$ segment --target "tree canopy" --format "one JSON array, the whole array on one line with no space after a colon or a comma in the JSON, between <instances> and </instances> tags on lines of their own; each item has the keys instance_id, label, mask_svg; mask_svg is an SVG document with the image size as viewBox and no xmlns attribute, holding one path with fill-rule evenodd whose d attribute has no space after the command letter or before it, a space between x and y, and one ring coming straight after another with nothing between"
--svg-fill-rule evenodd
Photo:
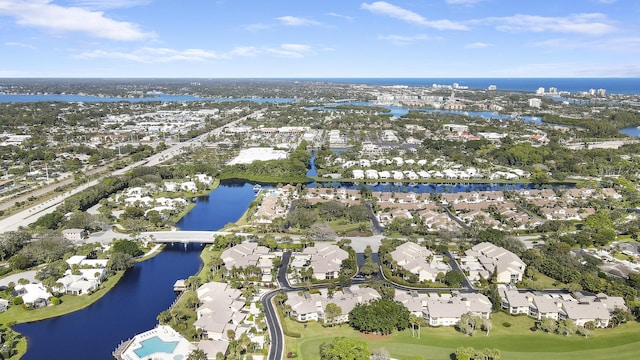
<instances>
[{"instance_id":1,"label":"tree canopy","mask_svg":"<svg viewBox=\"0 0 640 360\"><path fill-rule=\"evenodd\" d=\"M362 340L354 338L339 337L334 339L331 343L323 343L320 347L320 358L323 360L370 360L370 354L368 344Z\"/></svg>"},{"instance_id":2,"label":"tree canopy","mask_svg":"<svg viewBox=\"0 0 640 360\"><path fill-rule=\"evenodd\" d=\"M409 312L405 306L393 299L381 298L372 301L368 304L358 304L349 314L349 325L355 329L367 333L375 333L385 335L390 334L395 329L399 331L406 329L409 325Z\"/></svg>"}]
</instances>

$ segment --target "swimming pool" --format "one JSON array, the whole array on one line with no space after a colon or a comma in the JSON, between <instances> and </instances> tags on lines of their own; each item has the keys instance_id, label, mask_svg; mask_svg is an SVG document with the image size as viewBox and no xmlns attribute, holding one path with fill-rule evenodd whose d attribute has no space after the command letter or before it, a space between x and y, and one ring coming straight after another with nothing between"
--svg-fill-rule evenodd
<instances>
[{"instance_id":1,"label":"swimming pool","mask_svg":"<svg viewBox=\"0 0 640 360\"><path fill-rule=\"evenodd\" d=\"M170 354L174 352L179 342L177 341L170 342L166 342L161 339L157 336L154 336L150 338L140 341L141 348L134 349L134 353L141 359L145 358L150 355L156 353L166 353Z\"/></svg>"}]
</instances>

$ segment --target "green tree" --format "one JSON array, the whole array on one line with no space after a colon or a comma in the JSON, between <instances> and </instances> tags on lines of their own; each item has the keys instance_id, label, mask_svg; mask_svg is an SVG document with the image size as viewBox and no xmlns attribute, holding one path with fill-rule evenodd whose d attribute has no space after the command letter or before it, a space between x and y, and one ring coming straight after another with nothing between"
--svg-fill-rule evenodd
<instances>
[{"instance_id":1,"label":"green tree","mask_svg":"<svg viewBox=\"0 0 640 360\"><path fill-rule=\"evenodd\" d=\"M354 338L339 337L334 339L331 343L323 343L320 347L320 359L325 360L370 360L370 354L367 343L362 340Z\"/></svg>"},{"instance_id":2,"label":"green tree","mask_svg":"<svg viewBox=\"0 0 640 360\"><path fill-rule=\"evenodd\" d=\"M119 271L126 270L134 266L135 261L131 255L124 253L120 252L116 252L110 256L108 263L108 268L114 271Z\"/></svg>"},{"instance_id":3,"label":"green tree","mask_svg":"<svg viewBox=\"0 0 640 360\"><path fill-rule=\"evenodd\" d=\"M451 287L460 287L465 279L464 274L457 270L450 270L445 274L445 278L444 279L446 284Z\"/></svg>"},{"instance_id":4,"label":"green tree","mask_svg":"<svg viewBox=\"0 0 640 360\"><path fill-rule=\"evenodd\" d=\"M364 263L362 267L360 269L360 273L368 277L378 273L379 271L379 265L372 260L373 259L367 258Z\"/></svg>"},{"instance_id":5,"label":"green tree","mask_svg":"<svg viewBox=\"0 0 640 360\"><path fill-rule=\"evenodd\" d=\"M409 317L410 313L404 305L392 299L384 298L380 298L372 301L368 304L357 304L349 314L349 325L355 329L367 333L376 333L384 335L391 334L394 328L399 331L406 329L409 325Z\"/></svg>"},{"instance_id":6,"label":"green tree","mask_svg":"<svg viewBox=\"0 0 640 360\"><path fill-rule=\"evenodd\" d=\"M206 360L208 359L206 353L201 349L193 349L188 355L186 359L189 360Z\"/></svg>"},{"instance_id":7,"label":"green tree","mask_svg":"<svg viewBox=\"0 0 640 360\"><path fill-rule=\"evenodd\" d=\"M133 257L141 256L143 252L139 247L137 242L129 240L118 240L113 243L112 248L112 253L122 253L130 255Z\"/></svg>"},{"instance_id":8,"label":"green tree","mask_svg":"<svg viewBox=\"0 0 640 360\"><path fill-rule=\"evenodd\" d=\"M341 315L342 313L342 308L336 304L334 303L328 303L325 308L325 322L329 323L332 327L335 323L335 319Z\"/></svg>"}]
</instances>

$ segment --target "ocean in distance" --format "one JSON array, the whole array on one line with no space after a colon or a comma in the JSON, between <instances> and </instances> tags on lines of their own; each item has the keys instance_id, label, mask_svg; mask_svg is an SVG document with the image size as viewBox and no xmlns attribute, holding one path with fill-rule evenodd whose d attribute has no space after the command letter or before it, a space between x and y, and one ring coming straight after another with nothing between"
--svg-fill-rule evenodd
<instances>
[{"instance_id":1,"label":"ocean in distance","mask_svg":"<svg viewBox=\"0 0 640 360\"><path fill-rule=\"evenodd\" d=\"M325 81L329 82L380 85L433 86L433 84L450 85L457 83L461 86L467 86L471 89L485 89L490 85L496 85L498 90L528 91L532 92L543 86L548 91L549 87L554 87L561 91L568 91L572 93L587 91L591 89L606 89L608 94L640 94L640 78L313 78L295 79L287 79L289 80Z\"/></svg>"}]
</instances>

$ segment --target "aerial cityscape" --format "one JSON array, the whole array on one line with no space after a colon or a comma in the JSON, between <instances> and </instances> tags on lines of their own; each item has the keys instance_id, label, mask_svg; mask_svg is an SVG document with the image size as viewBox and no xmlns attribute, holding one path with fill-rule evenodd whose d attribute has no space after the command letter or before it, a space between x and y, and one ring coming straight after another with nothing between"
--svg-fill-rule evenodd
<instances>
[{"instance_id":1,"label":"aerial cityscape","mask_svg":"<svg viewBox=\"0 0 640 360\"><path fill-rule=\"evenodd\" d=\"M249 359L375 360L466 359L634 359L640 356L640 65L638 59L640 3L629 0L507 2L494 0L264 2L254 1L80 0L0 0L0 159L0 359L234 360Z\"/></svg>"}]
</instances>

